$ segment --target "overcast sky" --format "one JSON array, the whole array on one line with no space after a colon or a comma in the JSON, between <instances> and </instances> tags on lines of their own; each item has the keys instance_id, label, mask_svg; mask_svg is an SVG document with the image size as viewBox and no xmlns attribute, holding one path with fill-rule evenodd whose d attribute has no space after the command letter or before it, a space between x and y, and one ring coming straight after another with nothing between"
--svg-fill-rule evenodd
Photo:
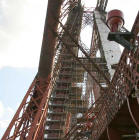
<instances>
[{"instance_id":1,"label":"overcast sky","mask_svg":"<svg viewBox=\"0 0 139 140\"><path fill-rule=\"evenodd\" d=\"M40 52L45 18L47 5L47 0L0 0L0 138L4 131L21 101L24 95L37 71L37 68L39 61ZM108 11L112 9L119 9L123 11L125 16L125 26L130 30L137 14L139 4L139 0L109 0L107 8ZM89 8L90 6L95 7L96 3L96 0L83 0Z\"/></svg>"}]
</instances>

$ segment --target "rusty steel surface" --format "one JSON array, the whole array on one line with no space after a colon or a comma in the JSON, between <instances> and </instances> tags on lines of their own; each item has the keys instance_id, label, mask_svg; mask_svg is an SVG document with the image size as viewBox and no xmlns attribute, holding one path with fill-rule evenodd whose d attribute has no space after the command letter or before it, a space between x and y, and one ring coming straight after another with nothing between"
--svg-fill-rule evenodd
<instances>
[{"instance_id":1,"label":"rusty steel surface","mask_svg":"<svg viewBox=\"0 0 139 140\"><path fill-rule=\"evenodd\" d=\"M90 120L90 123L92 123L92 125L90 129L92 133L92 136L94 140L97 140L106 128L120 108L126 99L130 94L135 87L139 82L139 74L138 69L139 65L139 61L137 57L139 54L139 49L138 49L134 52L130 52L127 50L125 50L122 56L120 61L119 66L115 74L111 84L107 92L102 95L99 100L99 103L96 102L95 105L95 109L93 106L87 114L88 116L94 114L95 114L95 118L92 120ZM78 138L86 129L87 131L87 124L89 120L86 120L86 122L84 122L76 126L76 131L72 132L72 134L68 134L65 138L66 139L68 139L72 136L68 137L70 135L78 135ZM83 135L83 139L85 136L86 135ZM129 62L129 63L127 62L128 60ZM79 135L78 133L79 130ZM97 109L97 113L96 111Z\"/></svg>"},{"instance_id":2,"label":"rusty steel surface","mask_svg":"<svg viewBox=\"0 0 139 140\"><path fill-rule=\"evenodd\" d=\"M134 33L135 36L139 36L138 34L139 32L139 10L135 21L131 32Z\"/></svg>"},{"instance_id":3,"label":"rusty steel surface","mask_svg":"<svg viewBox=\"0 0 139 140\"><path fill-rule=\"evenodd\" d=\"M26 136L30 136L32 137L36 131L37 127L36 122L37 123L39 123L40 120L39 120L41 116L44 112L37 111L42 109L42 105L44 105L44 101L47 100L45 101L49 100L45 98L48 98L46 95L44 100L44 95L48 90L49 79L45 81L45 80L35 78L35 79L29 89L23 100L16 113L12 120L3 137L2 136L2 140L12 140L17 138L18 137L22 138L20 139L25 139L29 138ZM37 118L36 119L36 114L39 117ZM30 134L31 130L33 132ZM47 89L45 92L44 89ZM47 94L48 96L50 95L48 94ZM39 96L38 94L39 92ZM36 123L34 123L35 121Z\"/></svg>"},{"instance_id":4,"label":"rusty steel surface","mask_svg":"<svg viewBox=\"0 0 139 140\"><path fill-rule=\"evenodd\" d=\"M70 45L71 50L74 50L74 55L78 55L77 54L78 49L74 47L74 45L70 40L66 33L62 30L61 29L60 35L56 36L58 41L59 41L57 48L58 48L60 52L58 58L57 57L55 68L58 66L58 69L54 70L54 72L59 71L58 77L54 88L52 92L51 97L49 103L49 110L48 115L46 118L46 122L44 135L44 139L60 139L68 132L72 119L73 119L74 111L69 112L69 108L74 108L70 106L71 102L70 95L71 90L75 89L76 88L77 89L79 87L72 87L73 84L76 85L76 82L71 79L73 79L73 75L76 71L74 67L73 63L75 63L72 56L66 48L65 46L69 46ZM68 15L67 20L65 24L65 27L69 30L76 40L78 40L78 37L80 33L82 20L83 10L83 8L79 1L73 8L73 5L70 6L72 9ZM54 34L55 36L56 34L51 25L50 24L49 27ZM63 40L68 43L65 45L63 42ZM68 75L64 73L65 71L69 74ZM58 39L60 38L58 37L62 38L62 41ZM55 19L54 17L56 16L53 16L54 20ZM82 101L81 99L80 97L80 101ZM73 102L71 103L75 105Z\"/></svg>"},{"instance_id":5,"label":"rusty steel surface","mask_svg":"<svg viewBox=\"0 0 139 140\"><path fill-rule=\"evenodd\" d=\"M91 73L88 69L81 61L74 53L71 48L69 48L65 42L64 43L64 39L63 41L62 39L59 35L55 33L55 35L59 38L60 42L61 40L62 42L66 47L68 50L72 55L75 59L75 60L79 62L79 63L85 70L85 71L89 72L88 73L92 78L98 85L102 90L103 90L103 89L99 83L96 79Z\"/></svg>"},{"instance_id":6,"label":"rusty steel surface","mask_svg":"<svg viewBox=\"0 0 139 140\"><path fill-rule=\"evenodd\" d=\"M139 130L139 112L138 114L139 109L139 105L137 101L137 98L133 99L132 96L128 98L127 99L127 104L130 115L134 123L138 130Z\"/></svg>"},{"instance_id":7,"label":"rusty steel surface","mask_svg":"<svg viewBox=\"0 0 139 140\"><path fill-rule=\"evenodd\" d=\"M82 105L82 110L84 106L86 111L80 119L76 119L76 123L72 123L72 114L77 115L68 110L65 119L65 129L64 133L65 135L63 139L68 140L83 140L87 139L98 140L106 130L108 126L112 121L116 114L121 108L123 104L127 101L129 106L129 111L134 123L138 129L139 124L138 115L132 112L134 107L130 104L131 102L127 99L135 89L139 90L139 36L138 38L139 30L139 12L134 25L132 29L132 33L134 33L134 40L130 40L135 47L132 51L125 49L122 55L113 78L111 82L106 74L102 69L99 64L94 61L95 59L96 53L99 48L100 42L100 38L97 28L94 23L94 28L93 35L97 37L92 39L92 47L89 53L86 51L84 45L80 39L79 40L80 29L76 32L77 35L73 37L75 29L70 27L69 29L64 26L64 20L69 16L71 16L71 12L75 10L77 5L80 0L64 0L49 0L47 14L44 31L40 60L39 66L38 73L26 94L16 113L1 140L13 140L17 139L26 140L44 140L44 132L47 121L46 120L48 114L49 100L54 89L58 87L62 89L66 87L63 83L66 82L72 82L71 79L67 79L63 76L65 79L61 79L61 85L57 86L59 76L63 74L64 75L64 71L60 71L63 67L68 65L64 63L65 55L62 60L60 55L63 45L65 48L62 55L66 52L67 54L72 56L72 63L76 61L77 68L83 68L83 79L85 78L84 74L87 73L88 76L91 76L86 80L90 81L88 83L84 80L82 83L87 87L87 83L90 87L90 90L88 87L88 93L81 97L81 94L79 99L86 101L87 105ZM106 8L108 0L98 0L96 9L104 12ZM104 88L97 79L98 77L94 71L89 69L88 65L92 65L100 76L104 80L106 87ZM91 100L91 108L89 105L90 92L94 88L95 93L99 93L100 96L96 98L95 102ZM84 54L84 58L79 58L77 55L77 50L82 50L80 51ZM76 81L71 84L71 87L78 87L79 82ZM80 28L81 22L80 21L80 26L77 26L79 20L75 20L76 27ZM57 101L53 101L54 104L58 102L59 106L62 102ZM89 13L86 17L92 20ZM89 24L85 21L84 27ZM61 9L62 2L64 3ZM90 77L94 80L89 80ZM110 132L112 134L112 130L109 130ZM67 59L69 63L70 59ZM94 87L91 86L94 84ZM91 23L94 21L90 21Z\"/></svg>"},{"instance_id":8,"label":"rusty steel surface","mask_svg":"<svg viewBox=\"0 0 139 140\"><path fill-rule=\"evenodd\" d=\"M82 119L85 120L76 124L69 132L64 138L65 139L83 139L88 138L89 140L89 136L94 140L98 140L107 127L113 119L115 115L120 109L128 97L136 87L139 88L139 58L138 60L139 52L139 43L138 36L135 36L135 40L136 46L133 51L128 51L130 50L125 49L122 55L119 63L113 78L110 85L106 91L101 93L102 94L100 98L96 101ZM137 35L139 31L137 24L134 24L132 32L136 35ZM138 23L139 20L138 15L135 23ZM135 121L135 126L136 124L138 129L138 126Z\"/></svg>"},{"instance_id":9,"label":"rusty steel surface","mask_svg":"<svg viewBox=\"0 0 139 140\"><path fill-rule=\"evenodd\" d=\"M61 0L49 0L48 2L47 15L46 17L44 31L43 38L41 51L40 58L38 73L39 76L44 78L48 76L51 73L52 69L52 64L54 56L54 51L56 42L56 38L53 34L49 28L49 26L47 25L51 24L54 31L57 31L58 23L55 19L54 21L53 15L54 16L57 18L59 18L60 14L60 11L61 5L63 1Z\"/></svg>"},{"instance_id":10,"label":"rusty steel surface","mask_svg":"<svg viewBox=\"0 0 139 140\"><path fill-rule=\"evenodd\" d=\"M98 30L96 24L93 24L93 30L94 28L92 35L91 46L90 51L90 55L92 58L96 56L96 53L99 48L100 44L101 46L100 36L97 30Z\"/></svg>"},{"instance_id":11,"label":"rusty steel surface","mask_svg":"<svg viewBox=\"0 0 139 140\"><path fill-rule=\"evenodd\" d=\"M93 60L91 60L89 54L87 54L87 53L81 45L73 38L69 32L63 25L60 21L59 22L61 26L70 38L72 41L76 46L77 47L81 50L86 57L90 62L90 64L91 62L94 66L99 72L102 76L103 77L104 77L108 85L110 84L110 82L108 78L105 74ZM56 20L57 20L57 19L56 18Z\"/></svg>"},{"instance_id":12,"label":"rusty steel surface","mask_svg":"<svg viewBox=\"0 0 139 140\"><path fill-rule=\"evenodd\" d=\"M14 117L1 140L12 140L17 138L21 139L32 140L43 139L44 137L44 129L46 120L48 105L48 100L50 97L50 95L54 86L55 85L58 73L59 65L53 65L53 60L58 61L54 58L55 52L56 40L56 36L52 33L48 25L52 25L52 29L55 33L57 31L58 23L54 18L63 18L60 20L63 20L69 13L69 5L72 10L76 6L78 1L64 1L63 9L60 10L61 5L63 1L61 0L57 1L57 0L50 1L50 0L48 2L48 7L45 25L43 38L42 47L39 66L38 73L33 83L26 94L23 100ZM58 31L60 30L59 28Z\"/></svg>"},{"instance_id":13,"label":"rusty steel surface","mask_svg":"<svg viewBox=\"0 0 139 140\"><path fill-rule=\"evenodd\" d=\"M60 8L63 1L61 0L52 0L54 1L49 0L48 3L48 7L46 19L45 24L41 53L39 67L38 73L33 83L26 94L22 102L17 111L5 133L2 138L2 140L13 140L17 138L30 140L34 140L38 138L38 135L41 139L44 136L39 136L40 132L42 133L42 129L44 129L44 123L47 111L48 101L52 87L53 83L52 80L50 80L52 69L54 54L54 50L56 38L55 37L49 29L47 25L51 23L53 26L53 30L56 31L58 24L58 22L54 20L53 19L51 14L53 13L57 17L59 17L60 13Z\"/></svg>"},{"instance_id":14,"label":"rusty steel surface","mask_svg":"<svg viewBox=\"0 0 139 140\"><path fill-rule=\"evenodd\" d=\"M103 44L102 44L99 32L98 33L98 28L95 21L94 20L93 29L92 38L91 42L90 55L91 58L96 58L97 56L97 51L99 51L102 59L103 59L104 63L106 62L104 55L104 53L102 47ZM99 88L97 83L94 81L92 81L93 85L92 86L94 94L95 101L96 100L100 97L100 88ZM102 79L102 76L99 74L95 72L93 74L95 78L100 79ZM105 71L105 75L107 75L107 78L110 79L110 75L109 75L108 71ZM107 86L104 88L108 87L105 81L106 80L103 80L103 84L104 84ZM90 79L87 80L90 81ZM100 83L102 83L101 81Z\"/></svg>"}]
</instances>

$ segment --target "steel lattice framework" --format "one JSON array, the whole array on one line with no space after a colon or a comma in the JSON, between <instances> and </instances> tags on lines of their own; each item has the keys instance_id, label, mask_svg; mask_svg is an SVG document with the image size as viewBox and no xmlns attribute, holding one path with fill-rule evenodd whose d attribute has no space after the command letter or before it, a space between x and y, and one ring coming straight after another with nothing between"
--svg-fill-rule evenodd
<instances>
[{"instance_id":1,"label":"steel lattice framework","mask_svg":"<svg viewBox=\"0 0 139 140\"><path fill-rule=\"evenodd\" d=\"M48 6L43 39L38 72L11 122L1 140L13 140L17 139L24 140L60 140L64 139L75 140L119 140L127 138L130 140L136 140L139 128L139 112L138 114L139 107L138 103L139 89L139 27L139 12L132 29L133 38L129 41L135 47L131 50L124 49L122 55L113 56L115 59L116 65L108 59L109 53L106 46L115 45L109 42L108 40L106 44L107 37L109 30L106 24L106 7L109 0L98 0L95 10L91 8L86 8L82 6L81 0L48 0ZM81 31L88 25L91 25L93 28L91 44L90 50L86 49L86 45L81 40L80 35ZM122 26L122 32L127 32L127 30ZM98 51L100 52L100 57L96 56ZM119 51L114 48L112 51Z\"/></svg>"}]
</instances>

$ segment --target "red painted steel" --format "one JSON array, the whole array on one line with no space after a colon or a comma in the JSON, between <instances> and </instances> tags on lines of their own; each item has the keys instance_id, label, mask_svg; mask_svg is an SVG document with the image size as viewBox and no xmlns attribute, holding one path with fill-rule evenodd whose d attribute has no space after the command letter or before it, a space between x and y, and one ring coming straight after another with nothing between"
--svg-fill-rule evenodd
<instances>
[{"instance_id":1,"label":"red painted steel","mask_svg":"<svg viewBox=\"0 0 139 140\"><path fill-rule=\"evenodd\" d=\"M71 113L68 113L66 122L65 129L65 136L67 134L70 128L71 115Z\"/></svg>"},{"instance_id":2,"label":"red painted steel","mask_svg":"<svg viewBox=\"0 0 139 140\"><path fill-rule=\"evenodd\" d=\"M115 32L119 31L119 30L124 24L124 17L122 11L115 9L117 10L113 10L109 12L108 11L107 18L107 23L111 31L111 32Z\"/></svg>"},{"instance_id":3,"label":"red painted steel","mask_svg":"<svg viewBox=\"0 0 139 140\"><path fill-rule=\"evenodd\" d=\"M56 81L56 77L59 73L54 73L53 77L51 77L52 69L53 65L54 53L56 42L56 36L62 44L67 49L66 52L70 53L72 56L84 69L96 83L94 83L98 86L94 86L95 92L97 93L96 100L79 121L70 129L69 129L71 121L71 114L69 113L66 118L65 135L64 139L71 139L80 140L85 138L91 136L91 139L96 140L100 139L102 134L105 132L106 134L106 129L112 121L115 116L120 110L125 102L127 100L131 116L136 126L138 127L138 114L137 109L133 114L133 109L135 104L132 101L134 100L129 101L128 98L132 93L132 91L138 88L139 82L139 47L135 48L131 51L125 49L123 53L111 83L106 75L100 68L91 58L95 56L97 51L100 44L99 34L97 31L97 27L94 22L94 29L93 34L97 35L97 39L92 38L92 43L95 47L91 50L92 54L89 56L82 46L71 36L72 32L65 28L61 21L59 21L59 17L63 18L71 12L69 9L73 9L78 4L78 0L71 2L71 0L67 2L70 6L70 8L68 6L62 14L64 15L60 14L60 8L63 1L61 0L49 0L46 20L41 53L38 74L30 87L17 111L1 140L13 140L17 138L24 140L44 140L44 129L46 122L46 118L48 111L48 102L53 88ZM76 47L82 51L86 58L98 71L105 80L108 88L102 88L99 81L95 78L99 78L91 72L79 58L65 40L65 38L62 38L60 34L55 31L57 31L58 23L60 23L60 27L64 33L68 38ZM123 17L120 11L115 10L110 12L108 16L108 23L111 27L113 31L118 31L118 24L123 25L124 23ZM139 39L138 35L139 31L139 12L132 30L135 37L131 42L137 46L139 46ZM107 132L109 140L113 138L120 139L117 131L112 128L108 128ZM105 10L107 4L107 0L98 0L97 7L96 9L101 11L101 12ZM50 127L50 129L57 129L61 128L61 125L53 124ZM63 108L55 108L53 113L57 112L61 113L63 110ZM53 100L53 104L62 104L64 101L57 100ZM56 116L52 116L51 119L58 120L62 120L62 117ZM62 84L57 87L60 89L66 89L67 85ZM63 78L60 82L71 82L71 79ZM61 92L57 92L57 96L60 97L66 96ZM58 138L58 134L49 134L50 137L54 136ZM61 71L61 75L66 72ZM101 95L98 98L98 93ZM60 65L62 60L60 58ZM67 64L63 65L68 67ZM58 65L58 71L60 68Z\"/></svg>"},{"instance_id":4,"label":"red painted steel","mask_svg":"<svg viewBox=\"0 0 139 140\"><path fill-rule=\"evenodd\" d=\"M52 0L54 1L49 0L48 2L48 6L46 19L44 32L43 39L41 54L40 59L38 74L35 79L35 80L29 89L11 122L4 135L1 140L12 140L17 138L22 139L30 140L34 140L38 139L38 137L42 138L44 136L39 136L40 132L42 134L42 128L44 131L44 124L47 113L48 104L48 100L50 96L50 92L52 88L52 82L50 78L51 76L53 61L54 54L54 50L56 38L53 34L48 27L48 23L49 24L53 25L53 30L56 31L58 24L59 23L52 18L52 13L55 14L55 17L59 17L60 13L60 9L62 2L62 0Z\"/></svg>"},{"instance_id":5,"label":"red painted steel","mask_svg":"<svg viewBox=\"0 0 139 140\"><path fill-rule=\"evenodd\" d=\"M129 112L134 123L139 130L139 115L138 110L139 112L139 106L136 98L134 99L131 98L133 97L129 97L128 99L127 97L127 103L129 111Z\"/></svg>"},{"instance_id":6,"label":"red painted steel","mask_svg":"<svg viewBox=\"0 0 139 140\"><path fill-rule=\"evenodd\" d=\"M107 132L108 140L121 140L121 137L119 133L117 133L119 132L112 128L107 128Z\"/></svg>"},{"instance_id":7,"label":"red painted steel","mask_svg":"<svg viewBox=\"0 0 139 140\"><path fill-rule=\"evenodd\" d=\"M110 82L108 78L105 74L100 68L90 57L81 45L74 39L70 33L58 19L55 20L59 21L60 24L63 29L70 38L72 41L73 42L75 43L76 47L78 47L83 53L86 57L91 64L92 62L92 64L98 71L101 75L103 78L104 76L104 80L105 79L107 84L108 84L109 86ZM98 81L94 79L96 78L93 78L98 84L100 87L101 88L100 84L97 82ZM61 41L65 43L65 42L61 40ZM93 74L92 77L94 77ZM57 36L59 36L58 34ZM59 38L60 40L60 37Z\"/></svg>"},{"instance_id":8,"label":"red painted steel","mask_svg":"<svg viewBox=\"0 0 139 140\"><path fill-rule=\"evenodd\" d=\"M139 10L136 18L131 32L134 33L135 37L137 37L137 40L139 40L139 34L138 36L139 30Z\"/></svg>"},{"instance_id":9,"label":"red painted steel","mask_svg":"<svg viewBox=\"0 0 139 140\"><path fill-rule=\"evenodd\" d=\"M51 31L49 27L49 25L51 25L54 32L56 32L57 31L58 23L55 19L54 21L53 15L54 16L57 18L59 18L60 14L60 9L63 1L61 0L49 0L48 3L47 14L45 22L43 38L41 50L39 66L38 70L38 74L39 76L44 78L52 72L52 62L54 58L54 54L56 42L56 38Z\"/></svg>"},{"instance_id":10,"label":"red painted steel","mask_svg":"<svg viewBox=\"0 0 139 140\"><path fill-rule=\"evenodd\" d=\"M137 71L137 65L139 65L139 61L132 52L125 50L121 58L118 69L117 70L112 81L112 83L107 92L103 94L95 104L95 108L93 107L88 111L87 115L91 114L95 114L96 110L98 112L95 119L92 121L90 123L92 122L93 124L90 130L92 131L92 136L94 140L98 140L101 135L107 127L107 126L111 121L115 115L119 110L121 106L124 102L126 100L126 96L129 96L132 90L139 81L139 74ZM76 137L78 136L79 137L81 133L83 133L86 127L86 123L88 123L87 119L86 121L83 122L77 125L73 128L69 132L65 137L65 139L69 139L72 136ZM129 68L127 62L126 62L129 57L130 53L131 55L132 65L133 64L135 64L135 67ZM139 49L136 49L138 50L134 53L137 55L139 55ZM128 73L128 75L127 76L127 71L132 71L132 73ZM78 135L78 131L80 132ZM112 87L114 86L115 88ZM134 70L134 74L133 72Z\"/></svg>"},{"instance_id":11,"label":"red painted steel","mask_svg":"<svg viewBox=\"0 0 139 140\"><path fill-rule=\"evenodd\" d=\"M41 110L47 108L48 97L50 93L48 95L48 89L50 88L49 84L50 80L50 78L45 80L36 78L33 82L27 93L24 98L15 115L12 120L3 137L2 136L2 140L8 140L15 139L18 137L21 139L27 139L29 140L30 138L33 139L33 135L37 132L38 128L39 125L37 125L35 124L41 123L41 116L43 116L45 112ZM45 98L44 96L45 94Z\"/></svg>"},{"instance_id":12,"label":"red painted steel","mask_svg":"<svg viewBox=\"0 0 139 140\"><path fill-rule=\"evenodd\" d=\"M52 99L50 99L49 110L48 114L53 113L53 115L49 116L47 119L51 120L47 122L46 121L45 138L46 139L61 139L61 138L68 130L71 124L73 113L71 117L71 114L68 108L72 108L69 105L71 101L70 97L72 93L71 92L73 88L72 86L73 82L73 76L71 76L75 73L75 69L73 63L75 62L74 61L72 56L66 48L64 43L59 40L60 43L59 48L61 48L60 51L59 57L57 60L56 64L60 65L62 66L58 69L59 73L55 86L52 93ZM65 27L69 29L71 33L72 34L74 30L74 33L73 35L77 40L81 29L81 18L83 13L82 10L83 9L82 6L74 1L73 3L70 3L69 9L72 8L74 9L70 12L70 13L67 18L67 23L66 21ZM74 54L77 55L76 50L78 50L74 48L74 44L72 43L66 33L64 32L61 37L61 33L59 33L58 39L61 38L67 43L69 43L65 45L69 47L68 44L71 44L70 47L72 51L74 49ZM56 34L51 25L49 25L49 27L56 36ZM64 75L63 71L66 71L69 75L68 76ZM58 113L61 113L66 115L60 115ZM61 112L60 111L60 109L64 109ZM72 21L76 21L74 23L74 25ZM55 123L56 120L59 123ZM52 17L55 19L55 16Z\"/></svg>"},{"instance_id":13,"label":"red painted steel","mask_svg":"<svg viewBox=\"0 0 139 140\"><path fill-rule=\"evenodd\" d=\"M139 73L138 69L139 65L139 60L137 56L139 56L139 47L136 47L134 51L130 51L125 49L122 55L119 63L113 78L109 87L106 91L102 93L101 97L96 101L84 116L82 119L84 120L74 126L65 137L66 140L71 138L76 139L82 139L86 137L87 133L84 131L89 129L85 126L87 126L88 122L92 123L92 127L88 130L92 132L92 139L94 140L98 140L107 127L113 119L116 113L120 110L121 106L125 103L126 99L138 85L139 81ZM90 120L86 119L91 115L95 115L94 120ZM138 26L136 26L133 31L134 33L138 32ZM139 38L136 38L136 44L139 44L138 40L137 39ZM139 19L135 20L138 21Z\"/></svg>"}]
</instances>

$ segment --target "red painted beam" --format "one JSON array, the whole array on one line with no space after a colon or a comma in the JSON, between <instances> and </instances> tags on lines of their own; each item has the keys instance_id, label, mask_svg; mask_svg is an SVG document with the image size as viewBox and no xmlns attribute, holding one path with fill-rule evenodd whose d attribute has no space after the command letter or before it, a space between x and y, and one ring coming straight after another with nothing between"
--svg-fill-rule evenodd
<instances>
[{"instance_id":1,"label":"red painted beam","mask_svg":"<svg viewBox=\"0 0 139 140\"><path fill-rule=\"evenodd\" d=\"M38 133L42 131L39 130L43 128L44 127L41 127L45 120L47 113L48 100L50 96L49 88L50 89L51 89L50 80L50 76L52 69L54 53L54 49L56 40L56 38L53 34L49 28L49 23L55 32L56 31L58 25L57 21L54 20L53 15L59 18L61 5L63 0L48 0L48 4L47 13L45 24L44 31L42 46L40 60L38 74L39 77L35 78L35 80L29 89L27 93L21 103L17 111L2 138L2 140L13 140L17 138L20 139L33 140L37 140L41 138L39 137L43 138L43 133Z\"/></svg>"},{"instance_id":2,"label":"red painted beam","mask_svg":"<svg viewBox=\"0 0 139 140\"><path fill-rule=\"evenodd\" d=\"M54 35L50 29L49 26L50 24L52 29L55 32L57 30L58 22L54 19L57 18L58 18L60 14L60 10L62 3L63 0L48 0L47 16L46 17L44 31L42 45L40 57L40 59L38 71L38 76L42 78L46 78L51 74L53 62L54 54L54 50L56 42L56 36L54 36Z\"/></svg>"},{"instance_id":3,"label":"red painted beam","mask_svg":"<svg viewBox=\"0 0 139 140\"><path fill-rule=\"evenodd\" d=\"M131 32L134 33L135 37L139 32L139 10L138 13L133 26Z\"/></svg>"}]
</instances>

